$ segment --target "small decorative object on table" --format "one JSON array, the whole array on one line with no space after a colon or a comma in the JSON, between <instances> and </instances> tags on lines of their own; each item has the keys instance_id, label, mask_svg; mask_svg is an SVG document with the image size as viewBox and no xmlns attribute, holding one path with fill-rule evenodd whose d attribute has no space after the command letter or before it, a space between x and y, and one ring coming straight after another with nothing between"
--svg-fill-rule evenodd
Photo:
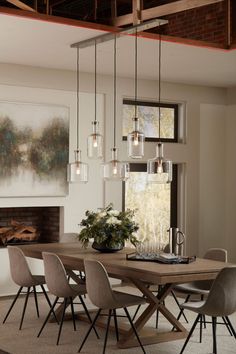
<instances>
[{"instance_id":1,"label":"small decorative object on table","mask_svg":"<svg viewBox=\"0 0 236 354\"><path fill-rule=\"evenodd\" d=\"M139 242L134 234L139 228L137 223L133 219L134 211L130 210L122 211L114 210L112 204L110 204L104 208L99 210L98 212L86 211L86 218L82 220L80 224L83 228L78 236L79 241L81 241L84 247L88 246L90 239L94 240L92 247L97 250L101 252L115 252L120 250L124 247L125 241L130 241L135 247Z\"/></svg>"}]
</instances>

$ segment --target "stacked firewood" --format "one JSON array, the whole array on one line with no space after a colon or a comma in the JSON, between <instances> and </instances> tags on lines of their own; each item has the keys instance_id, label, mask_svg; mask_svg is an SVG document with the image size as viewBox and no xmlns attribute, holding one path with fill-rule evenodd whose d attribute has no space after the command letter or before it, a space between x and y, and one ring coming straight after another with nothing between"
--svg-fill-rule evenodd
<instances>
[{"instance_id":1,"label":"stacked firewood","mask_svg":"<svg viewBox=\"0 0 236 354\"><path fill-rule=\"evenodd\" d=\"M28 241L37 241L39 237L39 232L38 232L36 227L34 226L30 226L12 219L11 222L9 226L4 227L0 227L0 244L5 245L9 243L14 243Z\"/></svg>"}]
</instances>

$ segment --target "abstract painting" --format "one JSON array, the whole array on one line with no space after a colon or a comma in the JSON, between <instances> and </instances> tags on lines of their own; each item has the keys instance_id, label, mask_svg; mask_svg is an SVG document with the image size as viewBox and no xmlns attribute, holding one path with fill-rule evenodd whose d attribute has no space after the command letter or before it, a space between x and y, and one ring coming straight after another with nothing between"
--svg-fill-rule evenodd
<instances>
[{"instance_id":1,"label":"abstract painting","mask_svg":"<svg viewBox=\"0 0 236 354\"><path fill-rule=\"evenodd\" d=\"M0 101L0 197L43 196L63 196L68 194L68 186L66 176L66 170L69 154L69 108L64 106L56 105L38 104L15 102Z\"/></svg>"}]
</instances>

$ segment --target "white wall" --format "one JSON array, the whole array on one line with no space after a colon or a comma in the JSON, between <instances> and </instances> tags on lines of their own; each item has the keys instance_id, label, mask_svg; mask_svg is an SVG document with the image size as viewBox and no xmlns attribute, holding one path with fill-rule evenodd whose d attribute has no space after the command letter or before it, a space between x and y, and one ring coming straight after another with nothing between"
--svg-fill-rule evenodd
<instances>
[{"instance_id":1,"label":"white wall","mask_svg":"<svg viewBox=\"0 0 236 354\"><path fill-rule=\"evenodd\" d=\"M182 177L185 183L179 183L182 187L179 197L181 203L179 217L179 227L186 232L188 240L187 247L187 254L198 254L199 250L203 253L210 242L202 243L199 238L199 230L203 230L209 240L213 237L207 233L213 232L203 219L203 214L201 210L203 199L202 186L206 191L204 178L201 173L205 174L205 169L200 168L200 164L205 164L205 160L202 158L203 148L208 143L199 138L202 131L204 119L200 119L202 113L205 117L208 109L211 115L215 112L217 117L221 116L223 107L226 103L226 90L218 88L213 88L167 83L162 83L162 101L182 104L184 115L183 119L186 135L182 138L183 143L175 144L165 143L165 156L181 164ZM4 64L0 64L0 83L6 87L7 94L12 101L16 96L21 100L25 101L57 103L69 104L71 111L71 126L70 149L71 161L75 142L74 128L75 122L75 111L76 99L75 95L76 79L75 73L70 71L55 70ZM103 203L114 202L116 207L121 208L121 183L107 182L105 188L102 181L98 175L98 166L90 167L92 179L88 185L71 185L69 196L65 198L34 198L5 200L0 199L0 206L4 201L4 205L32 205L36 204L41 205L46 203L65 206L65 232L75 231L85 209L101 206ZM110 158L110 149L112 145L113 100L112 93L112 78L108 76L98 76L98 92L104 95L104 115L102 111L102 95L100 99L100 106L101 120L104 116L105 130L107 139L105 143L106 160ZM117 117L117 144L120 150L120 159L127 160L126 143L121 140L122 106L122 98L133 97L134 89L133 80L125 78L118 78ZM93 96L86 96L88 101L84 100L84 112L81 116L81 124L83 128L83 154L85 158L85 143L93 113ZM138 84L139 99L157 100L157 83L154 81L140 80ZM81 73L81 91L85 93L93 93L94 83L93 75ZM146 143L145 160L155 155L155 143ZM215 218L219 217L219 208L211 209L205 208L204 218L211 221L214 216L213 209L216 213ZM214 130L218 137L221 126L220 119L217 119L218 123ZM219 181L211 189L212 193L217 192ZM5 97L5 91L1 90L0 99ZM224 199L221 193L216 203L221 203L220 198ZM208 203L210 208L212 203L210 198ZM207 124L214 121L210 119Z\"/></svg>"},{"instance_id":2,"label":"white wall","mask_svg":"<svg viewBox=\"0 0 236 354\"><path fill-rule=\"evenodd\" d=\"M228 91L228 106L226 120L226 151L225 155L226 159L226 175L225 186L226 190L225 207L225 235L227 244L227 248L229 252L229 256L230 260L236 262L236 244L235 240L236 236L235 222L236 216L236 189L235 185L236 177L236 88L233 88Z\"/></svg>"}]
</instances>

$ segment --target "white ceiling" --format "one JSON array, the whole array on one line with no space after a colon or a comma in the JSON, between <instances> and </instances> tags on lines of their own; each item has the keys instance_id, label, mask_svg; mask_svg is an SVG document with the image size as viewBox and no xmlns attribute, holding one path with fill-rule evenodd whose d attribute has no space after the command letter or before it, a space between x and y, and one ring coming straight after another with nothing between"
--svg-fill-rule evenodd
<instances>
[{"instance_id":1,"label":"white ceiling","mask_svg":"<svg viewBox=\"0 0 236 354\"><path fill-rule=\"evenodd\" d=\"M49 68L75 70L76 66L76 49L70 48L70 44L105 33L92 29L78 27L0 14L0 63L18 64ZM166 81L222 87L236 87L236 50L227 51L168 42L162 42L162 80ZM149 39L140 38L138 42L139 51L138 55L139 69L139 78L150 79L157 79L158 63L158 41ZM118 39L118 52L117 63L118 75L126 77L133 77L134 69L134 39L128 35ZM112 74L113 68L112 54L113 50L113 42L109 42L98 45L98 73ZM94 72L94 47L81 49L81 71Z\"/></svg>"}]
</instances>

